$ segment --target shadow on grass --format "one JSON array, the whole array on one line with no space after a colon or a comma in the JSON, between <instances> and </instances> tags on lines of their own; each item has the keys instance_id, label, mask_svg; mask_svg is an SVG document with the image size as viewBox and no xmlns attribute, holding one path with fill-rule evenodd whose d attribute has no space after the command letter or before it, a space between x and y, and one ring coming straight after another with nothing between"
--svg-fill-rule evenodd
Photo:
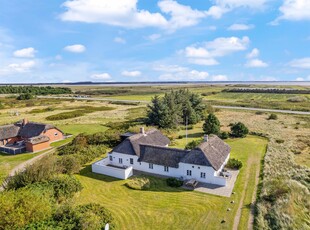
<instances>
[{"instance_id":1,"label":"shadow on grass","mask_svg":"<svg viewBox=\"0 0 310 230\"><path fill-rule=\"evenodd\" d=\"M114 182L118 182L122 181L123 182L121 185L117 184L114 185L117 186L121 186L125 187L130 190L137 191L146 192L150 191L157 192L192 192L189 190L185 189L181 187L177 188L171 187L166 184L166 180L167 179L154 176L140 174L142 175L135 175L127 180L124 180L104 175L95 173L94 174L91 170L91 165L87 165L86 167L81 170L80 169L79 175L93 179L98 180L98 184L101 181L108 183ZM150 181L150 188L143 190L136 190L128 187L126 184L129 180L134 178L136 177L147 177Z\"/></svg>"},{"instance_id":2,"label":"shadow on grass","mask_svg":"<svg viewBox=\"0 0 310 230\"><path fill-rule=\"evenodd\" d=\"M198 132L196 133L191 133L187 135L188 138L202 138L204 134L203 132ZM186 137L186 135L185 134L181 136L184 138Z\"/></svg>"}]
</instances>

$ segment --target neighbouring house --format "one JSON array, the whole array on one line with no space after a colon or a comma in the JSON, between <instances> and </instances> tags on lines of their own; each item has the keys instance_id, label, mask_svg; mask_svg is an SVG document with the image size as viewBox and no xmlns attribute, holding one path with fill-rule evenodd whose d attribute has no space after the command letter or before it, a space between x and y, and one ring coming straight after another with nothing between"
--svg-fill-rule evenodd
<instances>
[{"instance_id":1,"label":"neighbouring house","mask_svg":"<svg viewBox=\"0 0 310 230\"><path fill-rule=\"evenodd\" d=\"M92 171L96 173L102 174L122 179L126 179L132 175L134 170L171 177L180 178L184 180L194 179L200 182L214 184L222 186L226 186L227 178L223 170L230 156L230 146L216 136L204 136L204 141L193 150L186 150L168 147L170 140L158 130L152 129L146 133L142 127L139 134L127 133L122 136L123 141L110 152L106 158L96 162L92 166Z\"/></svg>"},{"instance_id":2,"label":"neighbouring house","mask_svg":"<svg viewBox=\"0 0 310 230\"><path fill-rule=\"evenodd\" d=\"M45 149L50 148L50 143L64 139L64 133L53 125L33 122L28 122L27 118L23 120L14 124L0 126L0 151L9 153L14 154L25 152L36 152L41 151Z\"/></svg>"}]
</instances>

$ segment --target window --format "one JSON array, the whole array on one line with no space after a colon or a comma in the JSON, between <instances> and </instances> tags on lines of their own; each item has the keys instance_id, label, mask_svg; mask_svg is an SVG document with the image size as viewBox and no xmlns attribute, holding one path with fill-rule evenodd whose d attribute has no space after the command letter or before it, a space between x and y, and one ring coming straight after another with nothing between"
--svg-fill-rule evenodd
<instances>
[{"instance_id":1,"label":"window","mask_svg":"<svg viewBox=\"0 0 310 230\"><path fill-rule=\"evenodd\" d=\"M192 171L191 170L187 170L187 176L191 176L192 175Z\"/></svg>"},{"instance_id":2,"label":"window","mask_svg":"<svg viewBox=\"0 0 310 230\"><path fill-rule=\"evenodd\" d=\"M56 136L58 136L58 133L53 134Z\"/></svg>"},{"instance_id":3,"label":"window","mask_svg":"<svg viewBox=\"0 0 310 230\"><path fill-rule=\"evenodd\" d=\"M194 168L194 166L191 167Z\"/></svg>"},{"instance_id":4,"label":"window","mask_svg":"<svg viewBox=\"0 0 310 230\"><path fill-rule=\"evenodd\" d=\"M149 168L152 169L153 169L153 164L151 163L149 163Z\"/></svg>"},{"instance_id":5,"label":"window","mask_svg":"<svg viewBox=\"0 0 310 230\"><path fill-rule=\"evenodd\" d=\"M165 172L169 172L169 167L168 166L164 166L164 170Z\"/></svg>"},{"instance_id":6,"label":"window","mask_svg":"<svg viewBox=\"0 0 310 230\"><path fill-rule=\"evenodd\" d=\"M111 161L113 161L113 158L110 154L109 159Z\"/></svg>"},{"instance_id":7,"label":"window","mask_svg":"<svg viewBox=\"0 0 310 230\"><path fill-rule=\"evenodd\" d=\"M206 173L202 172L201 173L200 177L202 178L206 178Z\"/></svg>"},{"instance_id":8,"label":"window","mask_svg":"<svg viewBox=\"0 0 310 230\"><path fill-rule=\"evenodd\" d=\"M123 159L121 158L119 158L119 164L122 164L123 163Z\"/></svg>"},{"instance_id":9,"label":"window","mask_svg":"<svg viewBox=\"0 0 310 230\"><path fill-rule=\"evenodd\" d=\"M133 164L133 158L130 158L130 164Z\"/></svg>"},{"instance_id":10,"label":"window","mask_svg":"<svg viewBox=\"0 0 310 230\"><path fill-rule=\"evenodd\" d=\"M197 168L200 169L200 167Z\"/></svg>"}]
</instances>

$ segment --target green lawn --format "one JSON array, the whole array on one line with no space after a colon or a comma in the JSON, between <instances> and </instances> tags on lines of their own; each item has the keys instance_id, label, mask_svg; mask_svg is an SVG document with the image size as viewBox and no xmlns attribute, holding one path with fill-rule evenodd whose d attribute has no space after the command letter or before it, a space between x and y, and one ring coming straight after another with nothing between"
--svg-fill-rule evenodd
<instances>
[{"instance_id":1,"label":"green lawn","mask_svg":"<svg viewBox=\"0 0 310 230\"><path fill-rule=\"evenodd\" d=\"M70 133L71 134L76 135L80 133L86 133L90 134L98 132L103 132L107 130L108 128L105 126L98 124L67 124L65 125L57 125L57 127L61 130L66 133Z\"/></svg>"},{"instance_id":2,"label":"green lawn","mask_svg":"<svg viewBox=\"0 0 310 230\"><path fill-rule=\"evenodd\" d=\"M77 175L78 179L82 182L84 188L78 198L80 203L95 202L102 204L111 211L115 219L118 229L231 229L243 191L245 191L243 206L239 228L246 229L248 225L247 221L249 217L249 209L247 205L251 200L254 188L255 168L260 166L260 161L264 155L267 143L266 139L253 136L246 137L248 138L228 140L227 141L232 147L231 157L238 158L243 162L244 166L241 170L234 189L236 193L230 198L221 197L202 193L189 191L167 187L163 179L155 178L151 178L153 185L151 190L147 191L141 191L131 190L123 185L127 182L123 180L118 180L107 176L90 173L90 165L81 171L81 175ZM222 219L226 219L226 223L221 224ZM235 200L234 204L229 203L231 200ZM232 208L229 213L226 208Z\"/></svg>"}]
</instances>

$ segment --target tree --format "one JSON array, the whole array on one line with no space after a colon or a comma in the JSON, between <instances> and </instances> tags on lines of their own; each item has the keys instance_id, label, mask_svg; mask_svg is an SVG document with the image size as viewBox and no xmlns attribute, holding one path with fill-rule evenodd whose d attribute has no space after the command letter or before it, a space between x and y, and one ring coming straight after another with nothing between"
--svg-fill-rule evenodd
<instances>
[{"instance_id":1,"label":"tree","mask_svg":"<svg viewBox=\"0 0 310 230\"><path fill-rule=\"evenodd\" d=\"M243 123L239 122L234 124L231 126L231 135L234 137L245 137L249 132L248 128L243 124Z\"/></svg>"},{"instance_id":2,"label":"tree","mask_svg":"<svg viewBox=\"0 0 310 230\"><path fill-rule=\"evenodd\" d=\"M26 94L20 94L17 98L17 100L28 100L33 99L33 95L29 93L24 93Z\"/></svg>"},{"instance_id":3,"label":"tree","mask_svg":"<svg viewBox=\"0 0 310 230\"><path fill-rule=\"evenodd\" d=\"M220 123L218 119L215 115L211 113L207 117L204 124L203 125L203 129L205 134L214 134L218 135L220 132Z\"/></svg>"},{"instance_id":4,"label":"tree","mask_svg":"<svg viewBox=\"0 0 310 230\"><path fill-rule=\"evenodd\" d=\"M155 96L148 107L147 120L147 124L155 125L161 128L176 128L180 124L195 124L200 121L201 121L204 116L203 112L204 112L205 107L202 102L202 98L197 94L191 93L187 90L180 90L176 91L171 91L170 93L166 93L161 99L159 96Z\"/></svg>"}]
</instances>

